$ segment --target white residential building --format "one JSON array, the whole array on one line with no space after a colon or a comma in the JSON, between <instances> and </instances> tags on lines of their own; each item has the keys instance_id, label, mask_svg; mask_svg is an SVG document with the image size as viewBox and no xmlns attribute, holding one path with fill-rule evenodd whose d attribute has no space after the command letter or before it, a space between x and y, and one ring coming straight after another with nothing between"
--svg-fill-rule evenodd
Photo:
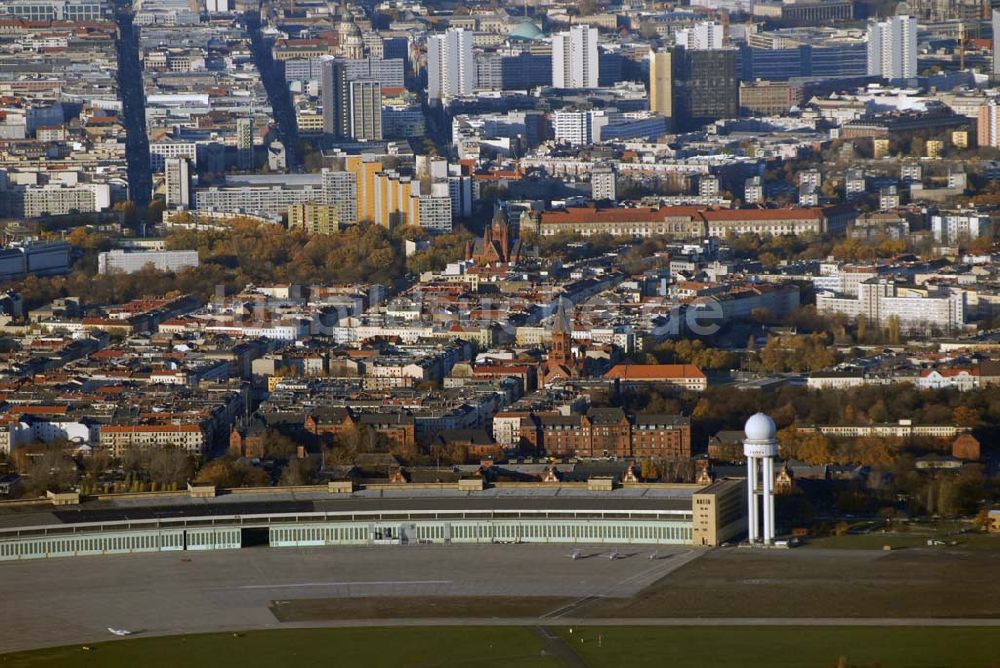
<instances>
[{"instance_id":1,"label":"white residential building","mask_svg":"<svg viewBox=\"0 0 1000 668\"><path fill-rule=\"evenodd\" d=\"M428 38L427 47L428 79L428 98L434 100L472 94L475 89L475 63L473 55L473 33L461 28L451 28L441 35L434 35Z\"/></svg>"},{"instance_id":2,"label":"white residential building","mask_svg":"<svg viewBox=\"0 0 1000 668\"><path fill-rule=\"evenodd\" d=\"M103 252L98 255L98 270L100 274L115 273L135 273L150 265L161 271L176 271L188 267L197 267L199 263L198 252L194 250L154 251L129 251L117 249L111 251Z\"/></svg>"},{"instance_id":3,"label":"white residential building","mask_svg":"<svg viewBox=\"0 0 1000 668\"><path fill-rule=\"evenodd\" d=\"M185 208L190 208L192 203L190 164L186 158L171 158L166 160L165 169L165 191L166 204L168 208L180 207Z\"/></svg>"},{"instance_id":4,"label":"white residential building","mask_svg":"<svg viewBox=\"0 0 1000 668\"><path fill-rule=\"evenodd\" d=\"M917 18L905 15L888 17L885 21L877 21L869 24L867 33L868 45L868 75L883 77L891 81L916 78L917 74Z\"/></svg>"},{"instance_id":5,"label":"white residential building","mask_svg":"<svg viewBox=\"0 0 1000 668\"><path fill-rule=\"evenodd\" d=\"M931 227L935 240L944 243L952 243L962 240L969 240L976 239L984 233L990 220L989 216L970 213L948 213L931 216Z\"/></svg>"},{"instance_id":6,"label":"white residential building","mask_svg":"<svg viewBox=\"0 0 1000 668\"><path fill-rule=\"evenodd\" d=\"M597 88L599 75L598 32L596 28L584 25L578 25L565 32L552 36L552 70L553 88Z\"/></svg>"},{"instance_id":7,"label":"white residential building","mask_svg":"<svg viewBox=\"0 0 1000 668\"><path fill-rule=\"evenodd\" d=\"M677 32L675 38L676 45L691 50L710 50L723 48L725 28L721 23L706 21Z\"/></svg>"},{"instance_id":8,"label":"white residential building","mask_svg":"<svg viewBox=\"0 0 1000 668\"><path fill-rule=\"evenodd\" d=\"M554 137L557 142L565 143L575 146L589 145L600 141L602 127L607 124L608 118L601 113L596 113L589 111L558 111L553 114L552 124L554 133Z\"/></svg>"},{"instance_id":9,"label":"white residential building","mask_svg":"<svg viewBox=\"0 0 1000 668\"><path fill-rule=\"evenodd\" d=\"M841 314L853 319L863 315L871 326L886 327L895 319L901 331L927 332L932 326L948 332L964 329L966 321L965 295L960 289L919 287L898 284L888 279L873 278L859 283L856 295L822 292L817 294L816 300L817 312L825 314Z\"/></svg>"}]
</instances>

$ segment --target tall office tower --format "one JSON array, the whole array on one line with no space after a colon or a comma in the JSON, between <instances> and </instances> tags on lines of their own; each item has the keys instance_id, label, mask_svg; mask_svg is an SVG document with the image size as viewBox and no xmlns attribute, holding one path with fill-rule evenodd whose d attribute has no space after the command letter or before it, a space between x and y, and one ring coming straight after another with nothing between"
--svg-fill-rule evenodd
<instances>
[{"instance_id":1,"label":"tall office tower","mask_svg":"<svg viewBox=\"0 0 1000 668\"><path fill-rule=\"evenodd\" d=\"M675 38L676 45L691 49L722 49L724 41L725 27L720 23L706 21L677 32Z\"/></svg>"},{"instance_id":2,"label":"tall office tower","mask_svg":"<svg viewBox=\"0 0 1000 668\"><path fill-rule=\"evenodd\" d=\"M673 112L672 55L670 50L656 51L649 52L650 66L649 107L652 112L662 115L668 119L668 128L672 127Z\"/></svg>"},{"instance_id":3,"label":"tall office tower","mask_svg":"<svg viewBox=\"0 0 1000 668\"><path fill-rule=\"evenodd\" d=\"M249 170L253 169L254 165L254 159L253 150L254 146L253 137L253 122L251 117L246 117L237 119L236 128L236 139L238 155L238 165L240 169Z\"/></svg>"},{"instance_id":4,"label":"tall office tower","mask_svg":"<svg viewBox=\"0 0 1000 668\"><path fill-rule=\"evenodd\" d=\"M678 47L672 52L672 86L674 102L674 123L683 130L696 129L706 124L720 119L737 117L739 105L739 91L737 71L737 50L729 48L708 50L690 50Z\"/></svg>"},{"instance_id":5,"label":"tall office tower","mask_svg":"<svg viewBox=\"0 0 1000 668\"><path fill-rule=\"evenodd\" d=\"M427 47L428 79L428 99L435 100L472 94L476 85L475 77L476 65L473 55L473 37L472 32L459 28L450 28L442 35L435 35L428 38Z\"/></svg>"},{"instance_id":6,"label":"tall office tower","mask_svg":"<svg viewBox=\"0 0 1000 668\"><path fill-rule=\"evenodd\" d=\"M189 161L185 158L168 158L165 163L165 178L166 204L169 209L177 207L190 208L191 204L191 178Z\"/></svg>"},{"instance_id":7,"label":"tall office tower","mask_svg":"<svg viewBox=\"0 0 1000 668\"><path fill-rule=\"evenodd\" d=\"M556 88L597 88L599 76L598 31L590 26L580 25L571 27L570 31L555 35L552 39L552 85Z\"/></svg>"},{"instance_id":8,"label":"tall office tower","mask_svg":"<svg viewBox=\"0 0 1000 668\"><path fill-rule=\"evenodd\" d=\"M349 123L350 93L347 80L345 66L342 61L331 59L323 61L322 68L321 95L323 110L323 133L336 137L349 137Z\"/></svg>"},{"instance_id":9,"label":"tall office tower","mask_svg":"<svg viewBox=\"0 0 1000 668\"><path fill-rule=\"evenodd\" d=\"M991 16L992 30L993 34L992 41L993 52L992 63L992 74L994 78L1000 77L1000 9L992 9Z\"/></svg>"},{"instance_id":10,"label":"tall office tower","mask_svg":"<svg viewBox=\"0 0 1000 668\"><path fill-rule=\"evenodd\" d=\"M352 81L349 85L350 96L349 111L349 119L350 137L357 140L382 140L382 127L381 86L377 81Z\"/></svg>"},{"instance_id":11,"label":"tall office tower","mask_svg":"<svg viewBox=\"0 0 1000 668\"><path fill-rule=\"evenodd\" d=\"M891 81L915 78L917 74L917 20L913 17L898 14L883 21L870 23L867 31L868 47L868 75L882 77Z\"/></svg>"}]
</instances>

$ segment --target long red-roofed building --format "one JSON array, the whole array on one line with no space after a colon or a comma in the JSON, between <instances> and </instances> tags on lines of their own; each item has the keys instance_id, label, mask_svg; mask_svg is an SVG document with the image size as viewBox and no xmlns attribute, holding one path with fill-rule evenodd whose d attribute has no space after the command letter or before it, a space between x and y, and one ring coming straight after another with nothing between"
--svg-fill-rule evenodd
<instances>
[{"instance_id":1,"label":"long red-roofed building","mask_svg":"<svg viewBox=\"0 0 1000 668\"><path fill-rule=\"evenodd\" d=\"M656 235L667 235L682 238L722 237L732 234L754 233L761 235L842 233L856 216L856 211L851 205L824 207L761 209L708 209L694 206L650 207L613 207L601 208L592 205L543 212L537 222L539 234L547 236L569 231L586 237L595 234L646 237Z\"/></svg>"}]
</instances>

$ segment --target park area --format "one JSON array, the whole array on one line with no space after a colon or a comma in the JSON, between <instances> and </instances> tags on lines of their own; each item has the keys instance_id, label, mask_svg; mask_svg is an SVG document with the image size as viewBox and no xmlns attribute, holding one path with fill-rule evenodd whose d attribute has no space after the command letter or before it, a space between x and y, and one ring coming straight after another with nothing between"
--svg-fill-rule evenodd
<instances>
[{"instance_id":1,"label":"park area","mask_svg":"<svg viewBox=\"0 0 1000 668\"><path fill-rule=\"evenodd\" d=\"M219 668L252 668L256 666L312 666L321 665L391 667L589 666L594 668L628 666L716 667L881 666L927 667L963 665L994 666L999 654L992 639L996 630L980 628L798 627L582 627L578 628L477 627L293 629L251 632L140 638L81 646L62 647L0 656L0 666L15 668L98 666L104 668L144 666L210 665Z\"/></svg>"}]
</instances>

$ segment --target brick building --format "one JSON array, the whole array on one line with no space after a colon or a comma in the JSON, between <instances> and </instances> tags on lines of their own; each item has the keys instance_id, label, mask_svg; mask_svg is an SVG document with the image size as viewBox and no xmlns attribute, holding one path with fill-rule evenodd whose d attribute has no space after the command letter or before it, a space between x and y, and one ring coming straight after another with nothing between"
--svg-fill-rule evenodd
<instances>
[{"instance_id":1,"label":"brick building","mask_svg":"<svg viewBox=\"0 0 1000 668\"><path fill-rule=\"evenodd\" d=\"M691 439L690 420L679 416L653 415L628 416L621 408L594 408L583 414L560 415L556 414L533 414L521 420L520 434L522 446L527 451L555 457L642 457L687 458L691 457Z\"/></svg>"}]
</instances>

